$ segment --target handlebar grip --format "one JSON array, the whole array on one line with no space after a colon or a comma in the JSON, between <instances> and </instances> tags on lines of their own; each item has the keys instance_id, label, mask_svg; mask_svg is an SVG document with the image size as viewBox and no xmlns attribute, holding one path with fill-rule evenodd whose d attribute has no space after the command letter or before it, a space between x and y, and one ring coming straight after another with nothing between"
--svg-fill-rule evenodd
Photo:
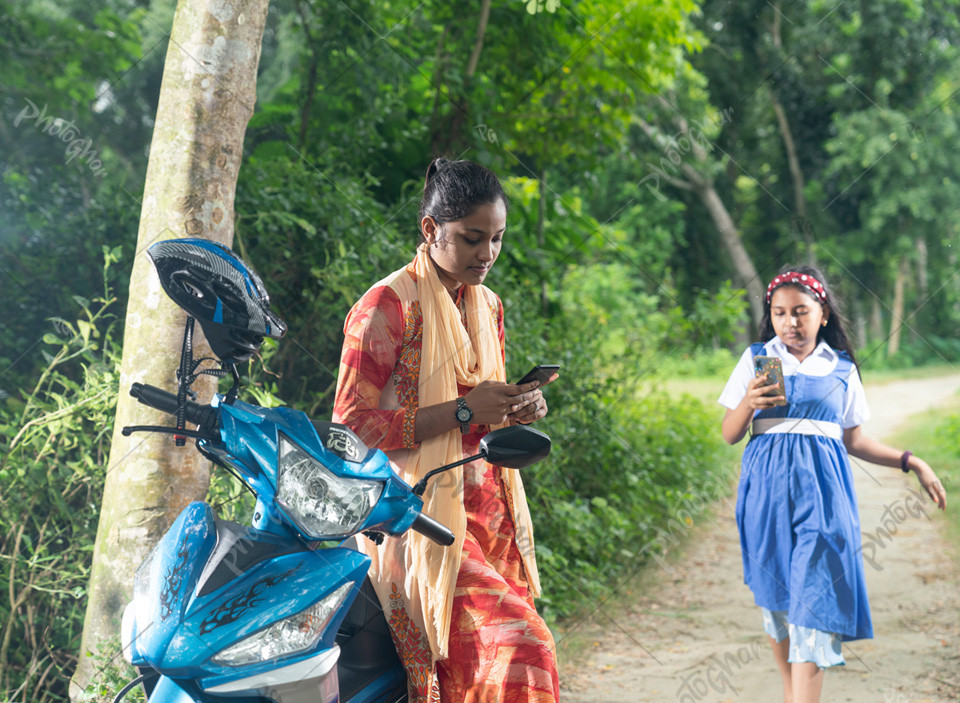
<instances>
[{"instance_id":1,"label":"handlebar grip","mask_svg":"<svg viewBox=\"0 0 960 703\"><path fill-rule=\"evenodd\" d=\"M176 415L177 409L177 396L156 387L140 383L133 383L129 394L143 404L169 414ZM191 401L187 401L185 405L185 417L186 421L203 428L215 428L218 424L218 411L214 408Z\"/></svg>"},{"instance_id":2,"label":"handlebar grip","mask_svg":"<svg viewBox=\"0 0 960 703\"><path fill-rule=\"evenodd\" d=\"M411 526L412 529L427 537L438 544L445 546L449 546L453 544L455 540L455 535L450 529L435 520L424 513L420 513Z\"/></svg>"}]
</instances>

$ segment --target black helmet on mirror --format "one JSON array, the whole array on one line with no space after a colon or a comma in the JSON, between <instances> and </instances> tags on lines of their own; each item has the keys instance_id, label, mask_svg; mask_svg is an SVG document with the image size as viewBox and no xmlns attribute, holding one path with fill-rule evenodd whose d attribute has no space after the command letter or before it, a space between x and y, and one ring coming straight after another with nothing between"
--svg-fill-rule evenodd
<instances>
[{"instance_id":1,"label":"black helmet on mirror","mask_svg":"<svg viewBox=\"0 0 960 703\"><path fill-rule=\"evenodd\" d=\"M214 354L225 363L238 363L248 360L259 348L265 336L280 339L286 331L286 323L270 310L268 295L258 275L230 249L218 243L203 239L188 238L162 241L150 246L147 253L157 272L164 291L175 303L198 321Z\"/></svg>"}]
</instances>

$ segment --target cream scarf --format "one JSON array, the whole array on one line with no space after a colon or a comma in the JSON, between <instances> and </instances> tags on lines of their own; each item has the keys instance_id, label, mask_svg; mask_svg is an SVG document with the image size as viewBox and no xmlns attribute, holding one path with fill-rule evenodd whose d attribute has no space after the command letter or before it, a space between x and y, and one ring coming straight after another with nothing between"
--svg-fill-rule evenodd
<instances>
[{"instance_id":1,"label":"cream scarf","mask_svg":"<svg viewBox=\"0 0 960 703\"><path fill-rule=\"evenodd\" d=\"M439 278L425 245L421 245L413 265L417 280L415 287L404 267L379 283L393 288L405 307L419 299L423 322L421 361L419 376L419 408L434 405L458 398L457 384L475 386L486 380L505 381L504 366L491 307L497 299L485 286L467 286L463 294L468 329L464 329L460 311ZM379 580L378 592L386 610L390 594L382 591L402 578L404 592L411 605L411 617L425 630L434 660L446 657L453 599L466 529L466 516L463 501L463 469L458 467L432 478L424 495L424 512L452 530L457 540L449 547L443 547L411 530L399 539L388 537L378 549L368 545L364 551L372 557L371 575ZM517 540L532 595L540 596L540 583L534 555L533 530L522 481L518 470L501 469L510 509L517 532ZM457 429L426 440L409 452L399 468L401 477L412 486L432 469L463 459L461 432Z\"/></svg>"}]
</instances>

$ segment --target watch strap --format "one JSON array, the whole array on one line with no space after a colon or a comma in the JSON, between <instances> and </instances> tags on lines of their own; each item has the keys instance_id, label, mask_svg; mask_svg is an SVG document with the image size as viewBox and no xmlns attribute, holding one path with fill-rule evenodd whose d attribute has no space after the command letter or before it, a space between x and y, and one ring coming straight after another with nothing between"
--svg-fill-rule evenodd
<instances>
[{"instance_id":1,"label":"watch strap","mask_svg":"<svg viewBox=\"0 0 960 703\"><path fill-rule=\"evenodd\" d=\"M461 433L464 434L468 433L470 429L470 420L473 416L473 412L466 404L465 398L461 396L457 398L457 409L455 415L456 420L459 421ZM464 413L461 411L466 411L467 416L466 421L462 420L461 417Z\"/></svg>"}]
</instances>

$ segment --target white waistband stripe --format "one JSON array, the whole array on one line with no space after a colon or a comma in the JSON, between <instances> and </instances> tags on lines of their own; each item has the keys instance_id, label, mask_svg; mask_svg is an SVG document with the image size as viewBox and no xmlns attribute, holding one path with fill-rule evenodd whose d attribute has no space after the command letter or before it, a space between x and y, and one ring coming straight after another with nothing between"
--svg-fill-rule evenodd
<instances>
[{"instance_id":1,"label":"white waistband stripe","mask_svg":"<svg viewBox=\"0 0 960 703\"><path fill-rule=\"evenodd\" d=\"M752 431L753 435L776 433L790 433L823 436L842 441L843 430L838 423L800 418L762 418L753 420Z\"/></svg>"}]
</instances>

